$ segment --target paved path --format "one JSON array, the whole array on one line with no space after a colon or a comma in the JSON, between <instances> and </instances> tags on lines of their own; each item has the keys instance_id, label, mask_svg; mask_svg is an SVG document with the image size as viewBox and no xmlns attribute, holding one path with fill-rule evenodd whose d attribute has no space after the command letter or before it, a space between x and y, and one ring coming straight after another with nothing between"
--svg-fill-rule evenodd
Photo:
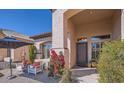
<instances>
[{"instance_id":1,"label":"paved path","mask_svg":"<svg viewBox=\"0 0 124 93\"><path fill-rule=\"evenodd\" d=\"M0 77L0 83L55 83L59 81L57 79L49 78L48 77L46 73L40 73L35 76L36 75L31 74L17 75L19 74L15 71L17 70L13 70L13 74L17 76L16 78L9 80L7 78L9 74L10 76L10 72L9 69L4 69L6 70L0 70L0 72L4 74L4 76L2 77Z\"/></svg>"},{"instance_id":2,"label":"paved path","mask_svg":"<svg viewBox=\"0 0 124 93\"><path fill-rule=\"evenodd\" d=\"M72 72L72 80L76 81L74 82L83 83L98 83L98 78L99 76L97 72L96 68L82 68L79 67L75 68L71 70Z\"/></svg>"},{"instance_id":3,"label":"paved path","mask_svg":"<svg viewBox=\"0 0 124 93\"><path fill-rule=\"evenodd\" d=\"M99 75L97 74L92 74L90 75L79 77L77 79L79 83L98 83L98 79Z\"/></svg>"},{"instance_id":4,"label":"paved path","mask_svg":"<svg viewBox=\"0 0 124 93\"><path fill-rule=\"evenodd\" d=\"M57 83L59 80L51 78L48 78L46 71L45 73L40 73L35 76L36 75L29 74L17 75L19 74L15 71L17 70L13 70L13 74L17 76L17 77L11 80L8 80L7 77L8 77L10 73L9 69L4 69L6 70L0 70L0 72L4 74L4 76L2 77L0 77L0 83ZM83 76L76 76L74 77L77 82L80 83L97 83L98 81L98 79L99 75L95 73L92 74ZM83 71L80 72L84 73ZM85 71L86 75L87 73Z\"/></svg>"},{"instance_id":5,"label":"paved path","mask_svg":"<svg viewBox=\"0 0 124 93\"><path fill-rule=\"evenodd\" d=\"M10 73L9 69L5 69L7 70L0 70L0 72L4 74L4 76L2 77L0 77L0 83L39 83L39 81L31 79L32 78L29 78L18 76L15 70L13 72L14 75L17 75L17 77L13 79L9 80L7 78L10 74Z\"/></svg>"}]
</instances>

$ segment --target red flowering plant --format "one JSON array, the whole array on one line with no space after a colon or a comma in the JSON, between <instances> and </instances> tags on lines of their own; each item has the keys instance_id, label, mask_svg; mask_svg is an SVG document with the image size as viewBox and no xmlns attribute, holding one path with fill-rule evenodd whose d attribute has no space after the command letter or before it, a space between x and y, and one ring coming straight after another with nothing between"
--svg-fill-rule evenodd
<instances>
[{"instance_id":1,"label":"red flowering plant","mask_svg":"<svg viewBox=\"0 0 124 93\"><path fill-rule=\"evenodd\" d=\"M60 54L58 56L56 52L55 51L55 50L51 49L50 52L51 60L50 61L49 68L49 72L48 76L62 76L63 74L63 72L65 64L64 57L62 52L58 53Z\"/></svg>"}]
</instances>

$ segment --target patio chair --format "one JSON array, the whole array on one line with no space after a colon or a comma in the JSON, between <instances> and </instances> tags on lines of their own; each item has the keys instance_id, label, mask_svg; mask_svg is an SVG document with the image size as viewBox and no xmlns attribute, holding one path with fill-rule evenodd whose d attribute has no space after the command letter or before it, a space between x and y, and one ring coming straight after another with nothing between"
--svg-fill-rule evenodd
<instances>
[{"instance_id":1,"label":"patio chair","mask_svg":"<svg viewBox=\"0 0 124 93\"><path fill-rule=\"evenodd\" d=\"M4 62L10 62L10 57L5 57L4 60Z\"/></svg>"},{"instance_id":2,"label":"patio chair","mask_svg":"<svg viewBox=\"0 0 124 93\"><path fill-rule=\"evenodd\" d=\"M30 73L35 75L40 72L42 72L42 68L41 67L40 62L34 62L33 64L28 66L28 74L30 74Z\"/></svg>"},{"instance_id":3,"label":"patio chair","mask_svg":"<svg viewBox=\"0 0 124 93\"><path fill-rule=\"evenodd\" d=\"M18 64L17 62L16 67L16 71L17 69L18 74L22 74L28 70L28 63L27 65L28 60L24 60L24 62L23 60L21 64Z\"/></svg>"},{"instance_id":4,"label":"patio chair","mask_svg":"<svg viewBox=\"0 0 124 93\"><path fill-rule=\"evenodd\" d=\"M22 65L17 66L19 65L17 65L16 68L18 74L20 74L18 75L23 74L23 69Z\"/></svg>"}]
</instances>

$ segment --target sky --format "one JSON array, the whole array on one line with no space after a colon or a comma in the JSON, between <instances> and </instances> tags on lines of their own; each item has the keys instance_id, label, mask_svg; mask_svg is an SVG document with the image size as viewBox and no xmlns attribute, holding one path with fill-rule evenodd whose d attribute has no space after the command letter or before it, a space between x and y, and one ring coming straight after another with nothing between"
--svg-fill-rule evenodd
<instances>
[{"instance_id":1,"label":"sky","mask_svg":"<svg viewBox=\"0 0 124 93\"><path fill-rule=\"evenodd\" d=\"M31 36L47 32L51 32L52 30L52 15L50 10L48 9L29 9L31 10L25 9L19 9L21 10L16 9L12 10L13 9L3 10L5 9L0 9L0 28L8 29L13 30L17 32L19 32L26 35Z\"/></svg>"}]
</instances>

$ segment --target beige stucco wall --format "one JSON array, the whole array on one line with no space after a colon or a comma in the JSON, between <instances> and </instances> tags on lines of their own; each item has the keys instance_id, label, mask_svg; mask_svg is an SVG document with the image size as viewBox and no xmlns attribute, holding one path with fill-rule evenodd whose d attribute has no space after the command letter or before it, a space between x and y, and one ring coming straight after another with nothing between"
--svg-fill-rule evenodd
<instances>
[{"instance_id":1,"label":"beige stucco wall","mask_svg":"<svg viewBox=\"0 0 124 93\"><path fill-rule=\"evenodd\" d=\"M28 46L23 46L25 47L21 47L16 49L12 49L11 52L11 57L14 62L17 61L21 61L22 55L23 50L25 50L26 54L25 58L28 60L29 59L28 54L29 56L28 52L29 54L28 50ZM7 58L7 49L2 49L1 47L0 52L0 61L2 59L3 61L6 56Z\"/></svg>"},{"instance_id":2,"label":"beige stucco wall","mask_svg":"<svg viewBox=\"0 0 124 93\"><path fill-rule=\"evenodd\" d=\"M112 23L111 19L104 19L106 20L102 20L95 22L87 24L80 25L76 27L76 38L79 38L81 36L91 37L92 36L102 35L111 34L112 32Z\"/></svg>"},{"instance_id":3,"label":"beige stucco wall","mask_svg":"<svg viewBox=\"0 0 124 93\"><path fill-rule=\"evenodd\" d=\"M7 49L1 48L0 49L0 61L1 61L5 58L3 57L7 57Z\"/></svg>"},{"instance_id":4,"label":"beige stucco wall","mask_svg":"<svg viewBox=\"0 0 124 93\"><path fill-rule=\"evenodd\" d=\"M68 30L71 29L70 33L75 35L75 40L78 40L76 39L82 36L86 36L88 41L88 62L90 62L91 58L91 41L92 43L91 38L93 36L102 35L111 34L112 39L116 40L121 38L121 16L120 12L121 13L119 9L111 18L109 18L101 20L87 24L73 25L71 28L71 26L69 27L68 25ZM73 67L75 65L76 61L75 62L76 58L76 55L73 54L71 54L71 52L70 53L68 54L72 57L69 57L70 67ZM69 46L70 46L69 51L72 51L73 51L72 53L75 53L76 54L76 50L75 52L76 49L74 44L72 43ZM75 41L74 40L70 42L75 42L77 41ZM71 25L74 23L68 23ZM70 37L74 38L73 35ZM70 61L71 60L73 61Z\"/></svg>"},{"instance_id":5,"label":"beige stucco wall","mask_svg":"<svg viewBox=\"0 0 124 93\"><path fill-rule=\"evenodd\" d=\"M67 9L58 9L52 13L52 47L58 54L61 50L63 52L65 59L66 67L69 68L68 59L69 59L68 55L69 57L68 52L69 52L67 48L67 37L66 39L67 33L66 34L67 30L65 27L67 26L67 23L65 19L64 18L64 14L66 10L67 12Z\"/></svg>"},{"instance_id":6,"label":"beige stucco wall","mask_svg":"<svg viewBox=\"0 0 124 93\"><path fill-rule=\"evenodd\" d=\"M113 23L113 28L112 39L114 40L121 39L121 10L117 10L113 17L112 21Z\"/></svg>"},{"instance_id":7,"label":"beige stucco wall","mask_svg":"<svg viewBox=\"0 0 124 93\"><path fill-rule=\"evenodd\" d=\"M76 59L76 44L75 31L75 27L73 23L72 24L71 20L68 21L68 26L67 39L67 46L69 50L68 51L69 55L68 53L69 56L67 57L69 58L68 61L69 65L68 63L70 69L72 67L75 65Z\"/></svg>"},{"instance_id":8,"label":"beige stucco wall","mask_svg":"<svg viewBox=\"0 0 124 93\"><path fill-rule=\"evenodd\" d=\"M105 20L101 20L97 22L92 22L94 23L80 25L76 27L76 33L75 31L76 37L76 39L81 37L82 36L86 36L88 41L88 63L91 59L91 37L94 36L101 35L112 34L112 20L111 19L107 19Z\"/></svg>"},{"instance_id":9,"label":"beige stucco wall","mask_svg":"<svg viewBox=\"0 0 124 93\"><path fill-rule=\"evenodd\" d=\"M83 9L81 10L77 10L77 13L76 10L72 11L72 9L67 11L68 10L62 10L60 9L53 12L53 28L52 32L53 34L52 41L53 39L52 46L57 52L59 51L63 51L65 56L66 62L69 68L73 67L75 65L76 61L76 39L82 36L86 36L88 40L88 61L92 60L91 59L91 36L103 35L110 34L111 34L113 40L114 39L119 39L120 37L120 36L124 38L124 34L122 34L124 31L124 26L123 27L119 25L124 25L124 12L123 13L121 16L121 20L120 17L120 13L116 12L114 16L110 18L105 19L90 23L77 25L77 26L72 23L70 19L70 17L74 16L75 15L81 11L83 11ZM123 21L120 21L122 20L123 18Z\"/></svg>"},{"instance_id":10,"label":"beige stucco wall","mask_svg":"<svg viewBox=\"0 0 124 93\"><path fill-rule=\"evenodd\" d=\"M123 39L124 41L124 8L121 12L121 39Z\"/></svg>"},{"instance_id":11,"label":"beige stucco wall","mask_svg":"<svg viewBox=\"0 0 124 93\"><path fill-rule=\"evenodd\" d=\"M64 9L57 9L54 13L53 11L52 18L52 42L53 40L52 44L52 48L63 48L64 46L64 21L63 17L64 19L63 15L66 10Z\"/></svg>"},{"instance_id":12,"label":"beige stucco wall","mask_svg":"<svg viewBox=\"0 0 124 93\"><path fill-rule=\"evenodd\" d=\"M14 49L14 53L13 56L15 56L11 58L14 58L13 61L21 61L22 60L22 56L23 56L25 50L26 56L25 55L26 60L29 60L29 46L24 46L16 49Z\"/></svg>"}]
</instances>

